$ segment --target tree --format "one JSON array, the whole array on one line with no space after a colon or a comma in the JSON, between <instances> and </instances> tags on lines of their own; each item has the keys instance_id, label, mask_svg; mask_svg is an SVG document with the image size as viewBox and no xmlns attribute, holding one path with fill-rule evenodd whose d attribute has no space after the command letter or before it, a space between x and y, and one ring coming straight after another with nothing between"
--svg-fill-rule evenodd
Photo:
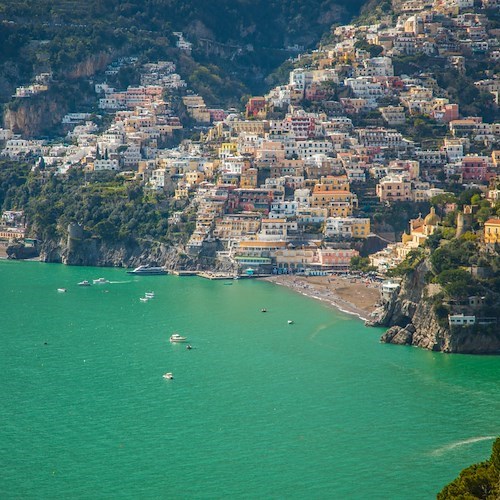
<instances>
[{"instance_id":1,"label":"tree","mask_svg":"<svg viewBox=\"0 0 500 500\"><path fill-rule=\"evenodd\" d=\"M475 499L494 500L498 499L500 494L500 438L497 438L493 445L490 460L473 465L465 469L460 473L459 477L445 487L437 496L437 500L453 500L458 499L471 500Z\"/></svg>"}]
</instances>

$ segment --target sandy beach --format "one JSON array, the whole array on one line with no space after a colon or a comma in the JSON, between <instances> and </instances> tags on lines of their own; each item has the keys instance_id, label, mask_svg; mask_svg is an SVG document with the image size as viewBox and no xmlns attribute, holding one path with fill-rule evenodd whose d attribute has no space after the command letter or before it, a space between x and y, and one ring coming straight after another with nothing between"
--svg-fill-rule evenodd
<instances>
[{"instance_id":1,"label":"sandy beach","mask_svg":"<svg viewBox=\"0 0 500 500\"><path fill-rule=\"evenodd\" d=\"M379 283L370 281L360 277L328 276L308 276L278 275L266 278L267 281L290 288L295 291L304 295L321 300L344 312L355 315L365 320L369 318L370 314L380 300Z\"/></svg>"}]
</instances>

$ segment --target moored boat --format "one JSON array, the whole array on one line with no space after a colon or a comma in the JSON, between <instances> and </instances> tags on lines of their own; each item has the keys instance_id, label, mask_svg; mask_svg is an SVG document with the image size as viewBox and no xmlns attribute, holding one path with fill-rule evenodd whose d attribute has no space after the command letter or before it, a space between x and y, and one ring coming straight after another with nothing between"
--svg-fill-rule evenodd
<instances>
[{"instance_id":1,"label":"moored boat","mask_svg":"<svg viewBox=\"0 0 500 500\"><path fill-rule=\"evenodd\" d=\"M59 288L56 290L60 293L64 293L68 290L65 288Z\"/></svg>"},{"instance_id":2,"label":"moored boat","mask_svg":"<svg viewBox=\"0 0 500 500\"><path fill-rule=\"evenodd\" d=\"M89 286L91 285L89 281L88 280L84 280L80 282L79 281L78 286Z\"/></svg>"},{"instance_id":3,"label":"moored boat","mask_svg":"<svg viewBox=\"0 0 500 500\"><path fill-rule=\"evenodd\" d=\"M152 267L144 265L142 265L130 271L127 271L128 274L143 275L162 275L167 274L167 271L162 267Z\"/></svg>"},{"instance_id":4,"label":"moored boat","mask_svg":"<svg viewBox=\"0 0 500 500\"><path fill-rule=\"evenodd\" d=\"M173 373L169 372L168 372L163 375L164 380L165 379L173 379Z\"/></svg>"}]
</instances>

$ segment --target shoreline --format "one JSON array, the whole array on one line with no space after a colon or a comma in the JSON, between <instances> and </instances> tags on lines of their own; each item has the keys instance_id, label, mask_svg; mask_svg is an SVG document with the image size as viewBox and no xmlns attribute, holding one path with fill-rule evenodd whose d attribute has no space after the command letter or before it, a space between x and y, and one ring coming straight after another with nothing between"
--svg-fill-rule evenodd
<instances>
[{"instance_id":1,"label":"shoreline","mask_svg":"<svg viewBox=\"0 0 500 500\"><path fill-rule=\"evenodd\" d=\"M286 287L302 295L324 302L330 306L344 313L356 316L363 321L367 321L380 299L380 294L378 284L364 281L360 278L335 276L314 276L279 275L263 278L264 280L274 284Z\"/></svg>"},{"instance_id":2,"label":"shoreline","mask_svg":"<svg viewBox=\"0 0 500 500\"><path fill-rule=\"evenodd\" d=\"M361 321L368 321L372 312L374 311L380 300L379 283L364 279L358 276L339 276L335 275L323 276L283 275L262 276L256 275L251 277L285 287L304 296L318 300L346 314L358 317ZM0 260L18 260L34 262L42 262L38 257L30 259L9 259L0 255ZM104 267L117 268L116 266L89 266L93 267ZM194 272L199 277L207 277ZM229 279L226 277L217 279ZM176 273L170 272L173 276Z\"/></svg>"}]
</instances>

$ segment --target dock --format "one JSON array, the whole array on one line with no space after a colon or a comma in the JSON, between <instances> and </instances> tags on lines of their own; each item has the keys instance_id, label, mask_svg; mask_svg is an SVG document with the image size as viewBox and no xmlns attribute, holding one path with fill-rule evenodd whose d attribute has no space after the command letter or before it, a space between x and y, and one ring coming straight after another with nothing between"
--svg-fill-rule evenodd
<instances>
[{"instance_id":1,"label":"dock","mask_svg":"<svg viewBox=\"0 0 500 500\"><path fill-rule=\"evenodd\" d=\"M198 272L197 271L179 270L174 270L170 273L173 274L177 276L197 276L198 274Z\"/></svg>"},{"instance_id":2,"label":"dock","mask_svg":"<svg viewBox=\"0 0 500 500\"><path fill-rule=\"evenodd\" d=\"M220 273L216 273L205 271L200 271L199 273L198 271L198 276L206 279L213 280L227 280L234 279L236 275L232 274Z\"/></svg>"}]
</instances>

